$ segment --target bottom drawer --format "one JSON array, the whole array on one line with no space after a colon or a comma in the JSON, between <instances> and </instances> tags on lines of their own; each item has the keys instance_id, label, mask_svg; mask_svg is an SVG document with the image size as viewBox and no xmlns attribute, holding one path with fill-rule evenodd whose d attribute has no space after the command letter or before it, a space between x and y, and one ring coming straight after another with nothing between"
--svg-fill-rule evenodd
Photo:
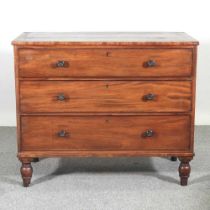
<instances>
[{"instance_id":1,"label":"bottom drawer","mask_svg":"<svg viewBox=\"0 0 210 210\"><path fill-rule=\"evenodd\" d=\"M189 150L190 146L190 116L129 116L124 116L23 116L21 119L21 132L22 130L21 147L21 151L32 150L40 151L45 150L123 150Z\"/></svg>"}]
</instances>

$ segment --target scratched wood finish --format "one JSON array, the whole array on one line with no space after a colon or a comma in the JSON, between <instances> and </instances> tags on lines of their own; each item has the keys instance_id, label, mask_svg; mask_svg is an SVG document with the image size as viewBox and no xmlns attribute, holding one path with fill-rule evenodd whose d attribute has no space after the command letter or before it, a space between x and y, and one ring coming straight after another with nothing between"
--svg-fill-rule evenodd
<instances>
[{"instance_id":1,"label":"scratched wood finish","mask_svg":"<svg viewBox=\"0 0 210 210\"><path fill-rule=\"evenodd\" d=\"M151 76L155 77L186 76L190 76L192 72L192 49L50 49L21 49L19 52L19 71L21 77L36 77L40 78L47 77L100 77L98 78L107 77L147 77ZM155 67L149 67L145 64L151 60L156 62ZM57 61L65 61L65 67L56 67Z\"/></svg>"},{"instance_id":2,"label":"scratched wood finish","mask_svg":"<svg viewBox=\"0 0 210 210\"><path fill-rule=\"evenodd\" d=\"M110 45L109 46L153 46L180 46L178 47L187 46L194 46L198 45L198 41L193 38L187 34L183 32L78 32L60 32L56 33L44 32L28 32L22 34L13 41L13 45L18 46L25 46L23 47L32 46L43 46L47 47L52 46L56 46L60 47L66 46L70 47L71 46L92 46L97 47Z\"/></svg>"},{"instance_id":3,"label":"scratched wood finish","mask_svg":"<svg viewBox=\"0 0 210 210\"><path fill-rule=\"evenodd\" d=\"M22 113L59 112L184 112L191 111L191 81L174 81L166 82L162 81L150 82L147 81L143 82L137 81L133 82L121 81L109 81L105 82L101 81L87 81L81 82L75 81L47 81L49 82L41 81L22 81L20 85L20 105ZM154 100L146 100L145 97L151 93L155 95ZM62 101L58 100L58 95L64 95L66 99Z\"/></svg>"},{"instance_id":4,"label":"scratched wood finish","mask_svg":"<svg viewBox=\"0 0 210 210\"><path fill-rule=\"evenodd\" d=\"M189 146L190 130L189 131L190 120L189 116L111 116L91 116L93 117L86 116L80 117L76 116L64 117L46 117L42 116L30 117L24 116L26 117L22 117L22 150L100 150L156 150L160 149L165 150L188 150ZM154 136L150 137L144 137L143 133L149 129L154 131ZM67 133L67 137L58 137L58 131L64 131Z\"/></svg>"}]
</instances>

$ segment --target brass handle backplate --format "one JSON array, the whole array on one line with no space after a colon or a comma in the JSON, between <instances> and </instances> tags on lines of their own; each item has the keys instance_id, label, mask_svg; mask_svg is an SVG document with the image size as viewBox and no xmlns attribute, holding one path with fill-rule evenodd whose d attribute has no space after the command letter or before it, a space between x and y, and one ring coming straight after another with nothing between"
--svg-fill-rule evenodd
<instances>
[{"instance_id":1,"label":"brass handle backplate","mask_svg":"<svg viewBox=\"0 0 210 210\"><path fill-rule=\"evenodd\" d=\"M55 63L55 67L60 68L64 68L69 66L69 62L62 60L60 60Z\"/></svg>"},{"instance_id":2,"label":"brass handle backplate","mask_svg":"<svg viewBox=\"0 0 210 210\"><path fill-rule=\"evenodd\" d=\"M152 93L150 93L145 95L144 94L143 99L146 101L151 101L155 99L156 97L156 95Z\"/></svg>"},{"instance_id":3,"label":"brass handle backplate","mask_svg":"<svg viewBox=\"0 0 210 210\"><path fill-rule=\"evenodd\" d=\"M60 137L69 137L70 134L68 132L64 130L59 130L61 131L57 132L57 136Z\"/></svg>"},{"instance_id":4,"label":"brass handle backplate","mask_svg":"<svg viewBox=\"0 0 210 210\"><path fill-rule=\"evenodd\" d=\"M68 98L64 95L66 94L61 93L57 95L56 98L58 101L64 101Z\"/></svg>"},{"instance_id":5,"label":"brass handle backplate","mask_svg":"<svg viewBox=\"0 0 210 210\"><path fill-rule=\"evenodd\" d=\"M151 67L155 67L157 65L156 61L152 60L149 60L145 62L144 65L146 67L150 68Z\"/></svg>"},{"instance_id":6,"label":"brass handle backplate","mask_svg":"<svg viewBox=\"0 0 210 210\"><path fill-rule=\"evenodd\" d=\"M143 133L143 137L150 137L154 136L154 131L151 129L149 129L144 132Z\"/></svg>"}]
</instances>

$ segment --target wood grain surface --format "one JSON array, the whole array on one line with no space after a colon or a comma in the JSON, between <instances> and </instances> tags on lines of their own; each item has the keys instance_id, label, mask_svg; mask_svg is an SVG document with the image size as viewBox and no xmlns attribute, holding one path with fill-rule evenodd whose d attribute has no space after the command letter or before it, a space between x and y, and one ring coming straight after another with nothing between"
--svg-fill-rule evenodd
<instances>
[{"instance_id":1,"label":"wood grain surface","mask_svg":"<svg viewBox=\"0 0 210 210\"><path fill-rule=\"evenodd\" d=\"M107 77L133 77L131 78L140 77L159 77L182 76L190 76L192 73L192 49L21 49L19 52L19 71L20 77L33 77L37 78L50 77L72 77L76 78L83 77L96 77L100 78ZM147 61L155 61L155 67L147 67ZM56 63L63 60L65 63L64 67L56 67Z\"/></svg>"},{"instance_id":2,"label":"wood grain surface","mask_svg":"<svg viewBox=\"0 0 210 210\"><path fill-rule=\"evenodd\" d=\"M54 116L50 117L42 116L24 116L22 119L22 150L100 150L159 150L157 149L166 150L184 150L189 151L189 147L190 129L189 131L190 120L189 116L90 116L81 116L83 117L75 116L66 117ZM149 129L154 131L153 137L145 137L143 133ZM64 137L59 137L58 134L61 131L65 131L68 135Z\"/></svg>"},{"instance_id":3,"label":"wood grain surface","mask_svg":"<svg viewBox=\"0 0 210 210\"><path fill-rule=\"evenodd\" d=\"M191 81L158 81L152 82L144 81L146 82L136 81L129 82L123 81L109 81L105 82L101 81L85 81L81 82L75 81L21 81L20 86L20 105L22 113L63 112L187 112L191 110ZM153 94L155 95L153 100L146 100L145 97L149 94ZM63 100L58 100L59 95L63 95L66 98Z\"/></svg>"}]
</instances>

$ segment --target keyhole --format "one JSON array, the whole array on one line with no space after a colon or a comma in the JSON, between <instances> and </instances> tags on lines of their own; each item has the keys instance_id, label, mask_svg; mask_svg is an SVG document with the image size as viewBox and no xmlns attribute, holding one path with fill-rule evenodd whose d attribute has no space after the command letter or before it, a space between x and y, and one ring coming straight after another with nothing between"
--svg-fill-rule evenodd
<instances>
[{"instance_id":1,"label":"keyhole","mask_svg":"<svg viewBox=\"0 0 210 210\"><path fill-rule=\"evenodd\" d=\"M111 55L111 52L107 52L106 55L108 57L112 56Z\"/></svg>"},{"instance_id":2,"label":"keyhole","mask_svg":"<svg viewBox=\"0 0 210 210\"><path fill-rule=\"evenodd\" d=\"M109 88L109 84L106 84L106 88Z\"/></svg>"},{"instance_id":3,"label":"keyhole","mask_svg":"<svg viewBox=\"0 0 210 210\"><path fill-rule=\"evenodd\" d=\"M106 119L105 122L108 123L109 123L109 119Z\"/></svg>"}]
</instances>

